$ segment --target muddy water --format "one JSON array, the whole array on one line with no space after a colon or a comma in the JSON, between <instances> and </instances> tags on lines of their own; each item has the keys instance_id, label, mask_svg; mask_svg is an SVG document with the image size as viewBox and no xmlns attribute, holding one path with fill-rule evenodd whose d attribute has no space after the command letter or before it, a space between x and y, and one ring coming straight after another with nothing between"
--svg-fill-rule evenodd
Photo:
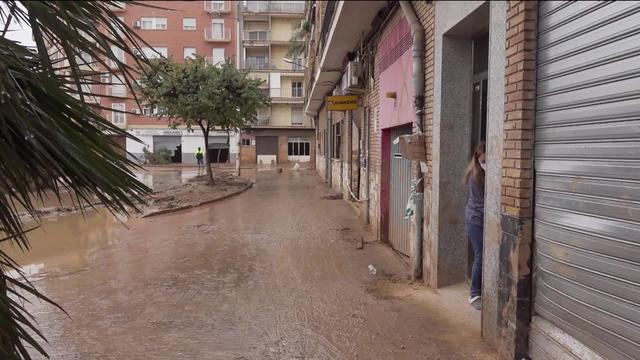
<instances>
[{"instance_id":1,"label":"muddy water","mask_svg":"<svg viewBox=\"0 0 640 360\"><path fill-rule=\"evenodd\" d=\"M496 357L480 339L477 323L479 315L467 306L453 313L442 311L442 303L464 303L464 290L452 300L405 281L406 268L386 246L369 244L362 250L355 249L364 231L348 205L338 200L319 200L330 193L318 177L310 172L257 172L255 188L238 196L197 209L130 222L127 229L104 217L103 225L90 227L97 231L68 230L80 250L71 255L62 250L56 260L76 256L85 260L50 261L35 259L24 261L42 265L37 287L65 307L72 319L48 306L36 304L32 309L51 345L46 347L53 359L310 359L491 359ZM371 276L367 270L369 262L376 266L379 275Z\"/></svg>"},{"instance_id":2,"label":"muddy water","mask_svg":"<svg viewBox=\"0 0 640 360\"><path fill-rule=\"evenodd\" d=\"M23 267L23 271L33 280L83 270L87 268L90 262L100 248L114 244L121 240L113 233L117 229L124 228L121 220L103 210L90 210L84 213L77 213L46 218L41 221L41 226L29 233L29 237L31 248L29 252L23 252L14 246L2 245L4 249ZM27 228L36 225L33 223L27 223Z\"/></svg>"}]
</instances>

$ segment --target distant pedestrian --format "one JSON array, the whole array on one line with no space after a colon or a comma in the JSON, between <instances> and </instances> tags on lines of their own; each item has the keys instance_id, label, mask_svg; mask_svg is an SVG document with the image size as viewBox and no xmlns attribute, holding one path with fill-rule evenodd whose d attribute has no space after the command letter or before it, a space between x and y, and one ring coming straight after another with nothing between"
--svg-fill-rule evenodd
<instances>
[{"instance_id":1,"label":"distant pedestrian","mask_svg":"<svg viewBox=\"0 0 640 360\"><path fill-rule=\"evenodd\" d=\"M485 162L486 145L482 142L476 147L472 158L466 170L464 178L464 182L468 189L469 196L465 211L465 225L467 233L472 245L474 255L474 259L472 267L471 283L469 302L474 309L481 310L482 267L484 210Z\"/></svg>"},{"instance_id":2,"label":"distant pedestrian","mask_svg":"<svg viewBox=\"0 0 640 360\"><path fill-rule=\"evenodd\" d=\"M200 175L203 167L204 161L204 154L201 148L202 147L198 147L196 153L196 157L198 168L198 175Z\"/></svg>"}]
</instances>

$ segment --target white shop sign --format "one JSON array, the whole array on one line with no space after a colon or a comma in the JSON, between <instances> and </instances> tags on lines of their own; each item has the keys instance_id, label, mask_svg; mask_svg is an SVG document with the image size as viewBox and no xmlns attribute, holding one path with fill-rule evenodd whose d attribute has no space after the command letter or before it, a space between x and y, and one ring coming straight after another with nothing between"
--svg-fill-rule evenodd
<instances>
[{"instance_id":1,"label":"white shop sign","mask_svg":"<svg viewBox=\"0 0 640 360\"><path fill-rule=\"evenodd\" d=\"M199 136L199 137L203 136L200 130L189 131L185 129L133 129L132 132L134 136ZM210 137L219 136L227 136L227 132L214 131L209 133Z\"/></svg>"}]
</instances>

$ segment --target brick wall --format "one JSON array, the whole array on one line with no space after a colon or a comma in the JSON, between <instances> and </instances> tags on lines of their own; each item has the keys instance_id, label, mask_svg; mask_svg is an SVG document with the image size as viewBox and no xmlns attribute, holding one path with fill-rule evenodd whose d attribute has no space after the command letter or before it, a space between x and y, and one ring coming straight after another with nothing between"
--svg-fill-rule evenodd
<instances>
[{"instance_id":1,"label":"brick wall","mask_svg":"<svg viewBox=\"0 0 640 360\"><path fill-rule=\"evenodd\" d=\"M528 336L531 313L531 280L533 176L533 139L535 116L535 89L537 2L531 1L509 1L507 13L506 34L505 107L501 196L501 221L502 235L500 240L498 286L498 325L500 333L498 337L498 351L501 359L519 359L528 357Z\"/></svg>"},{"instance_id":2,"label":"brick wall","mask_svg":"<svg viewBox=\"0 0 640 360\"><path fill-rule=\"evenodd\" d=\"M512 216L530 218L532 214L533 180L533 144L535 71L537 3L528 1L510 1L508 13L506 53L507 59L505 73L505 111L502 183L502 212Z\"/></svg>"}]
</instances>

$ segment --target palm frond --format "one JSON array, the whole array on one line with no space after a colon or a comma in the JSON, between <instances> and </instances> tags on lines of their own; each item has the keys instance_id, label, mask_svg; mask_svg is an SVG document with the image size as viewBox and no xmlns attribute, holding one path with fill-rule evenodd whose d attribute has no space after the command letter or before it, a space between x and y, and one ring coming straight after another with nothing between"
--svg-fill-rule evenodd
<instances>
[{"instance_id":1,"label":"palm frond","mask_svg":"<svg viewBox=\"0 0 640 360\"><path fill-rule=\"evenodd\" d=\"M113 136L133 137L124 130L113 125L82 100L85 95L81 85L90 80L80 69L81 64L76 59L81 54L89 54L100 69L113 68L123 75L126 85L133 91L133 78L146 67L149 59L135 55L142 45L148 45L112 12L115 1L4 1L0 9L0 18L5 25L0 41L0 232L4 236L0 243L10 241L25 251L29 249L28 238L19 214L24 209L37 221L36 201L50 192L59 199L64 190L73 194L78 204L99 202L111 211L128 214L144 203L150 190L132 175L137 165L120 153ZM27 346L47 357L46 352L39 342L45 338L34 324L24 305L30 296L55 304L25 279L18 264L0 249L0 359L31 359ZM11 22L30 26L37 46L36 52L4 37ZM128 64L117 55L118 47L131 60ZM132 5L148 6L144 3L127 2ZM60 55L56 60L50 59L52 53ZM69 63L66 68L59 66L63 62Z\"/></svg>"}]
</instances>

